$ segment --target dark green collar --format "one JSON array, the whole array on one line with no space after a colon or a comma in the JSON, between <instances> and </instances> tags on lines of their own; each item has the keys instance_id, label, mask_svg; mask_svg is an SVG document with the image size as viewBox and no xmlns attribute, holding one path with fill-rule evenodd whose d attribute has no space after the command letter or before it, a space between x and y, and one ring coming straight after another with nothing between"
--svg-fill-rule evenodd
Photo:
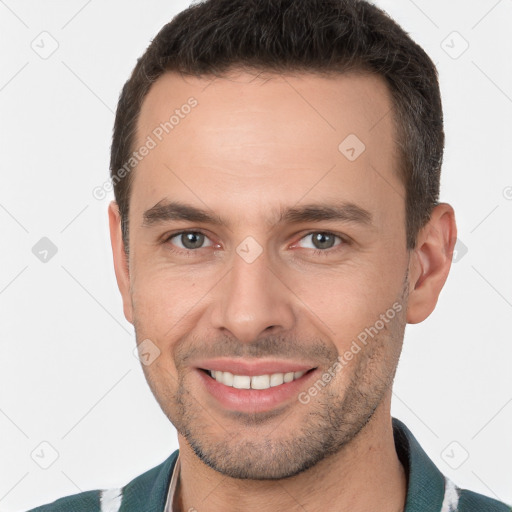
<instances>
[{"instance_id":1,"label":"dark green collar","mask_svg":"<svg viewBox=\"0 0 512 512\"><path fill-rule=\"evenodd\" d=\"M392 418L393 429L396 451L408 477L406 506L404 512L441 512L445 491L445 481L444 477L425 452L406 425L396 418Z\"/></svg>"},{"instance_id":2,"label":"dark green collar","mask_svg":"<svg viewBox=\"0 0 512 512\"><path fill-rule=\"evenodd\" d=\"M158 466L150 470L131 481L124 487L122 505L118 512L132 512L136 511L153 512L163 512L166 500L166 497L172 471L180 450L176 450L162 463Z\"/></svg>"}]
</instances>

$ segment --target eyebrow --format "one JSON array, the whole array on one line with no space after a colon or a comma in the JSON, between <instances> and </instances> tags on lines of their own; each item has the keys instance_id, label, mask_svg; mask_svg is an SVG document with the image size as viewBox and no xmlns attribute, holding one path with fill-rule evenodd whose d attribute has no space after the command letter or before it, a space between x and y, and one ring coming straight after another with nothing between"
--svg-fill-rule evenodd
<instances>
[{"instance_id":1,"label":"eyebrow","mask_svg":"<svg viewBox=\"0 0 512 512\"><path fill-rule=\"evenodd\" d=\"M332 204L309 204L282 209L278 212L277 219L274 224L293 224L305 222L338 221L355 223L365 226L372 226L373 218L369 211L355 204L348 202L340 202ZM143 213L143 226L148 227L172 221L185 221L203 223L219 226L225 226L230 225L221 216L209 211L176 201L170 201L163 199ZM268 226L272 226L271 221Z\"/></svg>"}]
</instances>

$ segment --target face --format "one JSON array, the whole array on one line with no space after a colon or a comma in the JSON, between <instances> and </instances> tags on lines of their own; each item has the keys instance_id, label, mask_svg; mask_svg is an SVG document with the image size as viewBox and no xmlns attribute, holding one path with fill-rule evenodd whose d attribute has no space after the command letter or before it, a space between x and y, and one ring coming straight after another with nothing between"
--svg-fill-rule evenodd
<instances>
[{"instance_id":1,"label":"face","mask_svg":"<svg viewBox=\"0 0 512 512\"><path fill-rule=\"evenodd\" d=\"M135 148L150 147L134 171L129 218L129 266L125 270L118 255L116 266L127 319L134 324L137 341L149 354L143 368L149 384L164 413L176 427L181 438L206 465L234 478L273 479L296 475L350 443L390 392L402 344L407 309L409 256L406 246L404 187L398 177L390 94L381 78L358 73L333 77L236 74L221 79L191 78L169 73L156 81L142 105ZM119 234L119 218L111 214L112 229ZM223 371L220 383L207 370ZM114 235L117 254L121 254L119 235Z\"/></svg>"}]
</instances>

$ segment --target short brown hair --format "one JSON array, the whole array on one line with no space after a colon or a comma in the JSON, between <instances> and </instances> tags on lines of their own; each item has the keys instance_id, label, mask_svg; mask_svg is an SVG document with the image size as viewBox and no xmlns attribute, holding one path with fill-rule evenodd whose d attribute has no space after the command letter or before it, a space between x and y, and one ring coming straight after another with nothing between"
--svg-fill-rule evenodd
<instances>
[{"instance_id":1,"label":"short brown hair","mask_svg":"<svg viewBox=\"0 0 512 512\"><path fill-rule=\"evenodd\" d=\"M198 77L210 75L222 77L235 67L282 73L298 72L328 74L359 70L372 72L384 78L391 92L400 164L398 172L406 191L406 237L408 250L415 247L418 232L427 222L438 199L444 143L443 116L437 71L431 59L388 14L365 0L205 0L193 4L163 27L140 58L122 90L116 112L111 151L110 171L120 212L124 246L128 255L128 217L132 172L122 179L116 174L130 158L136 136L137 123L142 103L153 83L165 72L172 71Z\"/></svg>"}]
</instances>

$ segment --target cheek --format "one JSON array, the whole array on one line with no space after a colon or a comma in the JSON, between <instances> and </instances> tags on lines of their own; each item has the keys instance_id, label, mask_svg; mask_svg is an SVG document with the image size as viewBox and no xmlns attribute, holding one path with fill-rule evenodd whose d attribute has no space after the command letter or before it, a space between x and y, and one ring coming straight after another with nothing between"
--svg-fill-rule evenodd
<instances>
[{"instance_id":1,"label":"cheek","mask_svg":"<svg viewBox=\"0 0 512 512\"><path fill-rule=\"evenodd\" d=\"M396 303L401 301L404 268L402 268L399 255L390 252L384 255L376 253L368 254L358 260L328 271L311 273L309 276L299 275L290 280L290 288L301 300L300 307L308 319L330 338L337 340L338 349L342 349L361 333L366 328L371 326Z\"/></svg>"},{"instance_id":2,"label":"cheek","mask_svg":"<svg viewBox=\"0 0 512 512\"><path fill-rule=\"evenodd\" d=\"M200 279L196 276L188 276L182 271L158 268L137 267L133 274L131 292L132 298L134 319L140 334L150 338L154 337L162 343L169 339L173 339L182 334L184 329L191 328L191 320L207 290L211 288L206 279Z\"/></svg>"}]
</instances>

